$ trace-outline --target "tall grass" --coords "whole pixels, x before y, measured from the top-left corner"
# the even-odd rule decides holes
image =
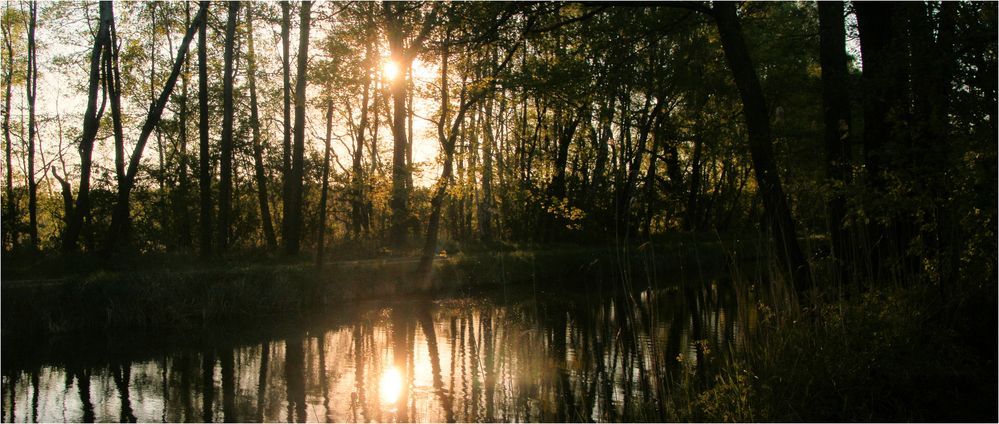
[[[732,346],[705,358],[710,375],[703,379],[698,369],[687,366],[679,376],[657,376],[670,384],[669,396],[663,400],[663,420],[743,422],[781,421],[997,421],[996,344],[996,292],[994,284],[969,285],[943,298],[939,287],[910,279],[882,284],[865,283],[866,291],[840,280],[820,259],[814,269],[815,288],[800,299],[789,283],[778,278],[767,279],[764,275],[781,275],[772,265],[764,264],[765,274],[744,269],[738,260],[730,264],[742,301],[742,322],[748,322],[750,313],[760,318],[758,327],[748,328],[744,345]]]

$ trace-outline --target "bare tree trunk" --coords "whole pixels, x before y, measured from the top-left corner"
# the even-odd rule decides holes
[[[715,17],[725,55],[740,93],[749,136],[750,149],[759,190],[764,202],[764,211],[773,234],[778,260],[784,270],[789,274],[797,292],[803,292],[812,284],[809,265],[798,243],[794,222],[783,191],[774,156],[766,104],[762,89],[744,39],[735,3],[719,2],[713,5]]]
[[[302,1],[301,20],[298,57],[297,64],[297,80],[295,90],[295,120],[290,194],[291,198],[290,210],[286,210],[286,215],[289,219],[288,232],[286,239],[286,252],[290,255],[297,255],[300,250],[300,246],[302,226],[302,213],[304,157],[305,117],[305,95],[307,80],[307,62],[310,20],[311,1]]]
[[[201,25],[198,32],[199,112],[199,178],[200,200],[200,222],[199,235],[201,256],[206,257],[212,253],[212,209],[211,186],[211,168],[209,126],[207,55],[207,25]],[[206,14],[210,3],[202,0],[198,5]]]
[[[287,246],[287,239],[289,235],[289,226],[290,222],[289,211],[292,207],[291,190],[292,173],[291,166],[291,149],[292,139],[291,106],[290,57],[290,2],[281,0],[280,5],[282,10],[281,31],[282,55],[283,129],[282,156],[282,234],[282,240]]]
[[[28,133],[27,174],[29,197],[28,209],[29,215],[29,233],[30,247],[33,251],[38,249],[37,212],[37,182],[35,178],[35,141],[36,129],[35,108],[37,89],[37,71],[35,33],[37,18],[37,3],[29,1],[29,16],[27,36],[27,59],[26,94],[29,110]]]
[[[247,42],[248,46],[247,63],[247,74],[250,96],[250,124],[252,129],[253,143],[254,170],[258,191],[258,200],[263,230],[268,248],[277,249],[277,241],[271,218],[268,200],[267,180],[263,163],[263,153],[264,147],[261,140],[256,85],[256,67],[253,32],[253,10],[252,3],[246,3]]]
[[[6,53],[4,80],[5,92],[3,111],[2,129],[4,133],[5,147],[5,194],[6,206],[3,223],[0,227],[3,231],[3,248],[7,249],[8,240],[12,249],[17,243],[17,228],[18,218],[17,203],[14,197],[13,185],[12,148],[10,124],[13,66],[13,53],[10,14],[4,14],[2,29],[3,42]]]
[[[219,210],[217,233],[217,249],[223,253],[227,250],[231,225],[230,220],[233,184],[232,179],[233,144],[233,127],[234,113],[233,88],[236,28],[240,3],[239,1],[229,1],[228,6],[227,24],[225,32],[223,84],[223,117],[221,134],[220,159]]]
[[[324,148],[324,155],[322,171],[322,184],[319,213],[319,223],[317,253],[317,264],[322,267],[325,257],[325,239],[327,215],[327,201],[329,181],[330,153],[330,145],[332,133],[333,109],[333,101],[329,100],[327,105],[326,120],[326,130]]]
[[[128,204],[143,151],[149,137],[158,123],[163,110],[175,85],[179,75],[190,43],[195,33],[205,20],[207,12],[207,4],[203,2],[197,16],[185,35],[170,74],[162,91],[150,111],[142,128],[134,150],[131,156],[123,184],[119,188],[113,213],[108,243],[108,251],[111,252],[118,247],[118,243],[126,236],[128,218]]]
[[[102,53],[109,37],[109,29],[114,20],[111,2],[101,2],[99,6],[100,12],[100,22],[91,54],[88,90],[88,98],[87,107],[84,113],[83,130],[79,143],[80,161],[80,179],[79,190],[71,219],[64,234],[62,249],[67,252],[76,250],[84,219],[89,213],[89,194],[93,147],[104,106],[103,102],[98,111],[97,99],[100,82]]]

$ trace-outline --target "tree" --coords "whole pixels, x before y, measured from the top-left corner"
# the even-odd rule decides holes
[[[326,119],[326,129],[324,141],[324,147],[321,182],[322,184],[320,201],[319,206],[319,228],[317,242],[317,264],[322,266],[325,259],[325,239],[327,215],[328,215],[327,200],[329,187],[330,161],[330,155],[331,153],[330,144],[332,133],[333,114],[334,110],[332,100],[328,100],[327,104]]]
[[[2,129],[4,133],[5,151],[5,202],[4,219],[2,227],[4,233],[2,238],[3,248],[6,249],[9,242],[12,249],[17,244],[17,203],[14,198],[13,181],[12,154],[11,132],[10,121],[12,86],[14,70],[13,52],[13,34],[11,16],[13,12],[13,8],[6,8],[3,13],[2,29],[3,45],[5,53],[3,81],[5,93],[4,97]]]
[[[188,87],[190,76],[190,55],[186,55],[181,76],[181,95],[179,101],[177,117],[179,130],[177,135],[179,143],[178,184],[173,201],[176,213],[180,217],[179,236],[179,244],[182,249],[188,249],[192,246],[191,231],[191,222],[190,209],[188,204],[190,189],[189,185],[188,162],[189,158],[188,151],[188,119],[189,111],[188,107],[189,95]],[[190,26],[190,3],[185,1],[184,6],[185,17],[184,28]]]
[[[100,119],[104,109],[104,101],[98,109],[97,98],[101,75],[101,62],[102,54],[110,54],[103,49],[108,45],[110,28],[114,20],[111,2],[103,2],[99,4],[100,20],[93,47],[91,51],[88,90],[88,98],[83,120],[83,132],[80,138],[79,148],[80,156],[80,182],[75,206],[63,237],[62,249],[68,252],[76,250],[85,217],[90,213],[90,181],[92,165],[92,155]]]
[[[29,10],[29,15],[27,35],[27,70],[25,83],[29,114],[28,129],[28,136],[27,173],[29,201],[28,205],[29,219],[29,245],[32,250],[38,249],[37,196],[37,182],[35,172],[35,155],[36,145],[35,141],[37,125],[36,120],[37,72],[37,59],[35,37],[37,18],[37,3],[32,2],[28,4]]]
[[[810,268],[798,243],[796,230],[781,183],[774,157],[766,101],[744,39],[735,3],[719,2],[714,4],[713,11],[726,58],[741,96],[755,175],[763,202],[768,225],[771,230],[777,252],[777,259],[789,276],[798,292],[804,292],[811,284]]]
[[[291,255],[297,255],[300,250],[301,235],[303,223],[302,208],[303,194],[305,117],[308,52],[311,2],[307,0],[302,2],[297,71],[297,77],[295,91],[295,120],[292,165],[290,176],[291,181],[290,192],[290,208],[285,211],[288,224],[286,239],[286,254]]]
[[[247,3],[246,9],[247,65],[247,75],[250,98],[250,124],[252,131],[252,144],[253,148],[254,170],[258,193],[258,200],[263,229],[268,248],[273,249],[277,248],[277,242],[273,227],[268,199],[267,181],[263,161],[263,153],[264,149],[261,137],[257,99],[256,78],[257,73],[253,31],[253,3]]]
[[[199,186],[200,212],[199,235],[200,252],[203,257],[211,254],[212,248],[212,223],[211,172],[208,95],[207,25],[200,25],[198,33],[198,65],[199,83],[198,92],[199,114]],[[199,4],[200,9],[205,11],[206,17],[210,2],[202,0]]]
[[[232,1],[227,3],[228,7],[228,15],[225,33],[223,89],[223,115],[220,154],[219,215],[217,233],[217,247],[222,252],[227,251],[231,227],[230,218],[233,186],[232,182],[233,144],[233,120],[234,116],[233,91],[236,28],[240,3],[239,1]]]
[[[411,218],[408,205],[409,197],[407,182],[411,177],[411,170],[407,165],[407,152],[410,142],[407,138],[406,123],[407,114],[406,105],[408,86],[405,76],[409,73],[410,66],[423,47],[423,43],[436,23],[438,5],[425,18],[421,30],[407,45],[403,15],[406,7],[412,7],[407,4],[387,2],[383,3],[387,36],[389,43],[391,59],[398,69],[397,75],[391,82],[390,90],[393,104],[392,109],[393,158],[392,165],[392,185],[390,201],[391,215],[390,242],[397,247],[403,245],[407,238],[407,229]]]
[[[158,98],[151,108],[142,127],[134,150],[130,158],[124,181],[119,187],[113,212],[108,244],[108,250],[111,251],[117,248],[119,243],[126,235],[129,218],[129,212],[128,205],[144,147],[158,122],[180,73],[186,53],[195,33],[203,24],[206,18],[207,10],[207,4],[203,2],[196,17],[187,31],[178,51],[177,57],[165,85]]]
[[[449,111],[450,106],[448,87],[448,64],[450,60],[449,44],[451,43],[451,27],[447,26],[445,38],[441,43],[441,103],[440,116],[437,122],[437,133],[444,155],[442,173],[436,184],[431,201],[431,210],[426,237],[417,271],[424,274],[430,271],[437,244],[443,201],[453,174],[452,166],[456,142],[460,133],[460,128],[468,111],[496,89],[495,75],[485,76],[479,81],[473,81],[472,84],[479,85],[475,91],[469,93],[469,85],[467,81],[468,69],[464,70],[456,114],[449,125]],[[504,59],[493,70],[498,73],[507,67],[521,43],[514,43],[514,47],[510,49]],[[448,10],[453,14],[453,8]]]
[[[826,174],[831,186],[831,192],[828,201],[828,225],[832,242],[833,254],[840,269],[840,280],[847,283],[851,277],[852,262],[850,256],[850,244],[844,226],[846,215],[846,199],[844,191],[850,181],[851,115],[849,94],[845,28],[843,20],[844,12],[843,2],[831,1],[818,3],[820,34],[820,60],[822,68],[822,88],[825,150],[826,156]]]
[[[287,247],[290,231],[291,217],[288,212],[293,206],[291,190],[292,180],[291,150],[292,140],[290,62],[290,5],[288,1],[280,1],[282,13],[281,26],[282,60],[283,118],[282,122],[283,130],[282,157],[282,195],[283,205],[282,238]]]

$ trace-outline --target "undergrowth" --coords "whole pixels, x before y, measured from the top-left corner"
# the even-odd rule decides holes
[[[699,384],[691,368],[676,384],[667,409],[670,420],[741,422],[780,421],[996,421],[995,291],[986,289],[944,297],[933,287],[911,288],[875,289],[862,295],[825,304],[793,314],[766,314],[767,305],[758,303],[762,320],[749,345],[714,357],[714,377]]]

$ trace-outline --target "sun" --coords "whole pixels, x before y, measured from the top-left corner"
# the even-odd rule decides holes
[[[386,60],[382,65],[382,72],[384,77],[388,80],[395,80],[400,72],[399,65],[394,61],[390,60]]]

